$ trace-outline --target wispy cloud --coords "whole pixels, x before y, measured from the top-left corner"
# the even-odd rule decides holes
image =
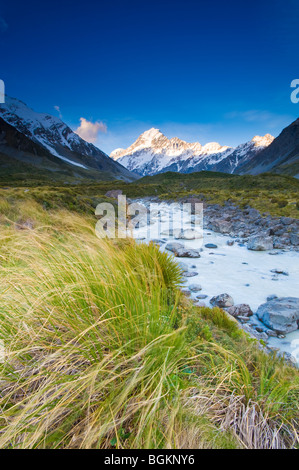
[[[8,29],[8,25],[4,19],[5,18],[0,17],[0,32],[3,33]]]
[[[81,124],[80,125],[75,131],[79,136],[88,142],[92,143],[96,142],[99,134],[102,133],[107,133],[107,127],[105,123],[97,121],[94,123],[82,117],[80,119]]]
[[[54,108],[58,113],[59,114],[59,118],[62,119],[62,114],[59,106],[55,105]]]
[[[247,110],[245,111],[234,111],[226,114],[225,117],[227,119],[236,119],[244,121],[248,123],[265,124],[269,127],[269,130],[274,129],[278,127],[283,127],[288,124],[292,121],[292,116],[288,115],[280,114],[267,111],[263,110]]]

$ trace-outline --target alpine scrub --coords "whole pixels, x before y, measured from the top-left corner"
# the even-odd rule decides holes
[[[137,244],[134,240],[99,240],[94,233],[94,219],[64,210],[47,211],[35,202],[26,201],[17,209],[24,212],[24,220],[32,209],[36,217],[31,227],[3,216],[0,241],[1,277],[0,335],[5,347],[5,360],[0,365],[0,448],[283,448],[297,446],[296,422],[298,418],[298,371],[284,364],[282,360],[264,354],[256,341],[250,340],[222,310],[195,307],[180,291],[181,269],[167,253],[163,253],[154,245]],[[11,211],[4,205],[7,215]]]

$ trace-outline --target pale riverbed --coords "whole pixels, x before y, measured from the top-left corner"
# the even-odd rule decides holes
[[[172,237],[162,235],[158,236],[164,242],[160,250],[164,250],[168,242],[178,242],[189,248],[202,250],[200,258],[176,258],[177,261],[181,261],[187,265],[190,271],[196,271],[198,275],[186,279],[184,287],[195,283],[202,285],[202,291],[190,294],[195,299],[198,294],[208,295],[204,301],[208,307],[211,297],[219,294],[227,293],[233,297],[235,304],[244,303],[249,304],[254,313],[260,304],[266,302],[267,297],[274,294],[280,297],[299,297],[299,252],[276,250],[276,255],[270,255],[268,251],[249,251],[246,246],[241,246],[236,242],[231,246],[227,246],[227,241],[233,238],[207,230],[203,230],[203,239],[187,240],[177,240]],[[269,338],[268,344],[281,350],[292,354],[299,361],[299,329],[283,338]],[[147,242],[156,237],[150,237],[148,233],[148,225],[134,230],[134,236]],[[161,233],[168,227],[166,221],[169,209],[168,203],[162,203],[161,208]],[[281,271],[286,271],[289,275],[276,274],[270,271],[277,268]],[[174,212],[174,227],[181,214],[179,210]],[[218,246],[214,249],[205,248],[206,243],[212,243]],[[153,221],[151,228],[156,228],[154,224],[158,224],[158,216]]]

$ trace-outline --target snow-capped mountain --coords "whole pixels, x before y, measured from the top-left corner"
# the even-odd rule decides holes
[[[107,155],[92,144],[85,141],[74,132],[60,119],[51,115],[36,112],[19,100],[6,96],[5,103],[0,103],[0,153],[23,162],[57,172],[61,168],[78,172],[82,170],[95,170],[99,172],[98,177],[101,179],[100,172],[105,176],[109,175],[118,178],[131,180],[132,176],[129,171],[116,162],[112,161]]]
[[[272,143],[274,137],[269,134],[262,136],[256,136],[249,142],[242,144],[235,148],[227,146],[222,146],[216,142],[208,143],[202,146],[199,142],[189,143],[177,138],[173,138],[169,139],[157,129],[152,128],[140,135],[132,145],[126,149],[117,149],[112,152],[110,157],[123,165],[131,171],[143,176],[155,174],[168,171],[173,171],[187,173],[204,170],[219,171],[231,173],[237,173],[240,166],[249,161],[259,152]]]

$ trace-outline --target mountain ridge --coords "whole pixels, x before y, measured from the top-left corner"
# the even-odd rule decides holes
[[[71,130],[69,126],[60,119],[48,114],[35,112],[23,102],[15,98],[11,98],[6,95],[5,103],[0,103],[0,153],[8,159],[14,159],[33,166],[50,173],[54,179],[60,169],[73,178],[110,179],[122,179],[129,182],[137,178],[117,162],[112,161],[109,156],[92,144],[85,141],[78,135]]]
[[[241,163],[250,159],[273,142],[274,137],[269,134],[262,136],[255,135],[252,140],[236,147],[235,148],[221,145],[217,142],[212,142],[202,145],[198,142],[189,143],[176,137],[169,139],[158,129],[151,128],[140,135],[134,143],[126,149],[116,149],[109,156],[116,161],[118,161],[132,171],[142,176],[149,175],[153,175],[161,172],[172,171],[187,173],[204,170],[221,171],[232,173],[236,172]]]

